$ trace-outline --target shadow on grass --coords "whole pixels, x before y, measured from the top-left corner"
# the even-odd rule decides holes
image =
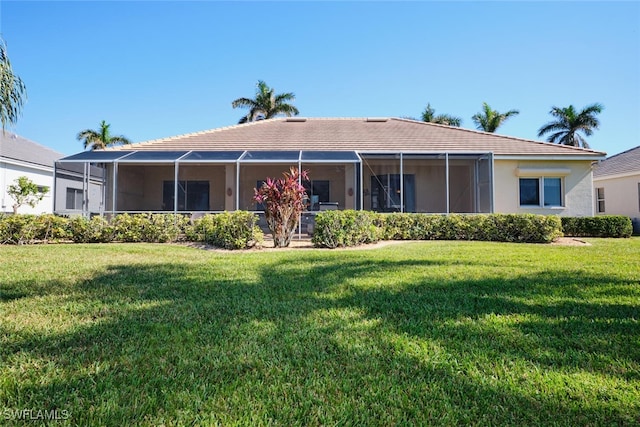
[[[433,276],[398,284],[400,274],[408,269],[424,270],[440,264],[422,260],[379,260],[314,256],[301,263],[287,257],[258,266],[256,277],[247,277],[215,264],[116,265],[81,285],[70,298],[70,307],[85,304],[90,307],[90,323],[53,335],[1,332],[6,337],[1,358],[15,365],[26,359],[35,372],[5,378],[0,403],[8,408],[31,407],[71,409],[73,423],[114,425],[171,423],[310,424],[517,424],[540,425],[633,424],[640,406],[629,398],[638,382],[638,305],[591,303],[586,287],[583,296],[575,285],[628,291],[630,283],[570,272],[545,273],[507,279],[487,278],[443,281]],[[491,361],[526,363],[535,367],[529,375],[542,369],[554,374],[549,384],[506,372],[505,381],[495,380],[496,366]],[[611,380],[593,396],[588,383],[550,384],[582,371]],[[397,343],[405,339],[427,347],[412,353]],[[23,284],[13,284],[11,292],[19,298]],[[610,390],[611,384],[628,384],[621,390]]]

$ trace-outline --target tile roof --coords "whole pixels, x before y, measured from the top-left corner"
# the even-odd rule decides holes
[[[497,155],[532,156],[574,156],[603,158],[605,153],[595,151],[459,128],[398,118],[307,118],[294,117],[272,119],[231,126],[111,148],[109,150],[352,150],[363,152],[376,151],[432,152],[492,152]]]
[[[55,161],[63,157],[63,154],[49,148],[10,132],[6,131],[3,133],[0,129],[0,158],[15,160],[53,168]]]
[[[600,162],[594,169],[594,178],[616,175],[627,174],[634,174],[632,173],[640,174],[640,146],[612,156]]]

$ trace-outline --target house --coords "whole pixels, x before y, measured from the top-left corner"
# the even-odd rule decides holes
[[[13,133],[6,131],[0,133],[0,212],[7,213],[13,213],[13,206],[15,201],[8,193],[8,187],[15,184],[17,179],[22,176],[26,176],[42,190],[46,188],[51,190],[53,185],[53,170],[54,162],[63,156],[62,154]],[[51,213],[53,209],[52,193],[50,190],[45,196],[35,207],[25,206],[20,207],[19,212],[35,214],[40,213]]]
[[[104,169],[105,189],[101,202],[105,213],[134,212],[216,212],[240,209],[260,211],[260,207],[251,198],[266,177],[279,177],[293,165],[309,171],[310,181],[306,183],[310,212],[328,209],[363,209],[384,212],[463,213],[526,213],[589,216],[594,214],[592,183],[592,164],[606,157],[602,152],[399,118],[305,118],[296,117],[265,120],[73,155],[60,160],[58,165],[87,164]]]
[[[625,215],[630,217],[634,225],[634,232],[640,235],[640,146],[612,156],[600,162],[594,169],[594,193],[596,214],[600,215],[605,214]]]
[[[54,183],[55,168],[54,164],[63,154],[13,133],[6,131],[0,133],[0,189],[1,193],[0,212],[13,213],[14,200],[8,193],[8,187],[14,184],[17,178],[24,175],[41,188],[48,188],[49,192],[45,196],[34,208],[24,205],[19,208],[19,213],[32,214],[51,213],[58,207],[69,206],[70,201],[75,211],[83,212],[83,177],[91,174],[85,173],[81,164],[67,164],[58,170],[57,177]],[[93,210],[99,209],[99,199],[101,180],[92,179],[90,184],[86,191],[90,189],[95,199],[95,204],[86,207]],[[104,173],[102,169],[92,167],[93,175]]]

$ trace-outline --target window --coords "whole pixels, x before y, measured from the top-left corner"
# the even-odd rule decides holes
[[[209,211],[209,181],[178,181],[178,200],[177,211]],[[174,181],[163,181],[163,210],[174,210]]]
[[[520,206],[533,206],[556,207],[563,206],[562,179],[555,177],[543,177],[539,178],[520,178]]]
[[[312,181],[305,181],[303,185],[308,196],[310,205],[308,209],[314,211],[319,210],[319,204],[322,202],[330,202],[330,181],[326,180],[314,180]]]
[[[604,213],[605,211],[605,195],[604,188],[601,187],[596,189],[597,210],[598,213]]]
[[[83,193],[81,189],[67,188],[66,193],[66,209],[73,210],[81,210],[83,203]]]

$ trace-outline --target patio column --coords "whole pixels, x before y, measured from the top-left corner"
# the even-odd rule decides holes
[[[52,191],[53,197],[53,212],[55,215],[56,211],[56,202],[57,196],[56,192],[57,170],[57,162],[54,162],[53,179]]]
[[[118,167],[118,163],[114,161],[113,166],[113,178],[112,199],[112,215],[115,215],[117,204],[116,200],[117,198],[117,189]]]
[[[450,195],[449,174],[449,152],[445,153],[445,169],[446,191],[446,214],[450,214]]]
[[[235,203],[235,210],[239,210],[240,194],[240,159],[245,155],[243,154],[236,162],[236,182]]]
[[[88,206],[89,202],[88,197],[88,192],[86,176],[87,174],[87,167],[89,163],[85,162],[84,164],[83,162],[83,174],[82,179],[83,201],[82,212],[83,216],[89,217],[88,216]]]
[[[360,158],[359,167],[360,180],[359,181],[360,186],[359,190],[360,196],[360,210],[364,210],[364,184],[363,167],[363,163],[362,158],[361,158],[358,153],[358,157]]]
[[[405,198],[404,191],[404,179],[403,158],[403,154],[401,151],[400,156],[400,174],[399,178],[400,182],[399,181],[400,195],[400,212],[403,213],[405,208],[404,203]]]
[[[178,204],[178,174],[179,168],[178,163],[176,160],[174,163],[174,214],[177,214]],[[185,208],[186,210],[186,205]]]

